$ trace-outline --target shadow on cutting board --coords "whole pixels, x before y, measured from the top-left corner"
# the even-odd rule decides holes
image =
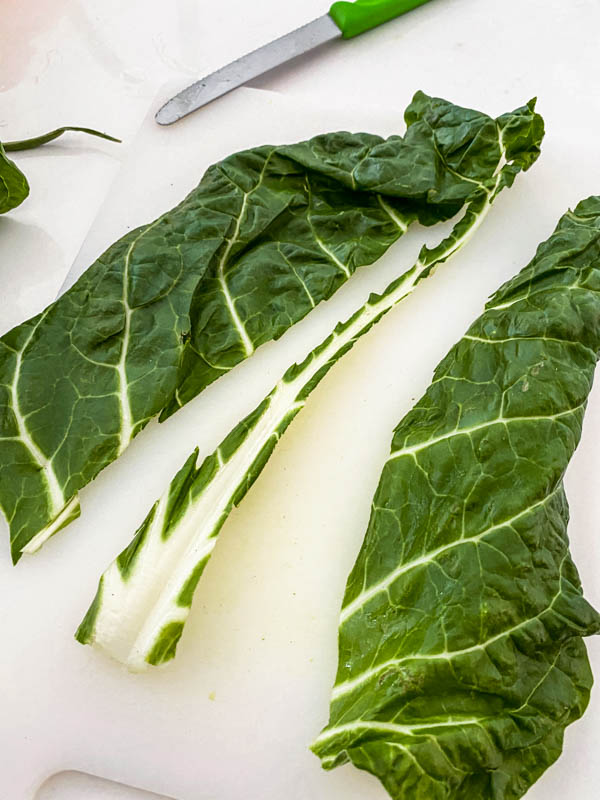
[[[35,795],[35,800],[174,800],[165,796],[152,793],[121,784],[99,778],[86,773],[74,771],[63,771],[52,776],[46,780]]]

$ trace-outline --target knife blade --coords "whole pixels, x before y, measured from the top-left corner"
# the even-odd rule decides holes
[[[335,2],[327,14],[247,54],[190,85],[165,103],[154,116],[160,125],[169,125],[227,93],[270,70],[321,45],[339,38],[349,39],[422,5],[431,0],[357,0],[353,2]]]
[[[295,57],[310,51],[320,45],[342,37],[341,31],[329,15],[325,15],[247,54],[192,84],[176,95],[163,106],[156,115],[156,120],[159,124],[168,125],[217,98]]]

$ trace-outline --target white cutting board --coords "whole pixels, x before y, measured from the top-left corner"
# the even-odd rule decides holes
[[[375,779],[348,766],[326,774],[306,747],[327,720],[329,693],[335,670],[337,616],[344,585],[366,527],[371,498],[389,446],[392,428],[427,386],[434,366],[481,309],[487,295],[531,257],[538,242],[550,234],[562,210],[600,188],[600,173],[595,136],[579,137],[574,155],[569,128],[554,128],[539,164],[498,200],[497,207],[469,247],[384,320],[331,372],[287,433],[258,482],[227,523],[198,591],[176,661],[166,668],[135,676],[73,639],[73,633],[94,594],[99,573],[124,546],[156,497],[196,443],[208,453],[240,418],[254,407],[288,364],[302,356],[374,289],[379,289],[411,263],[424,236],[430,242],[442,233],[412,232],[373,267],[365,267],[332,299],[276,343],[265,347],[163,425],[152,424],[119,460],[81,494],[82,518],[51,540],[40,553],[11,568],[6,545],[0,561],[1,708],[0,713],[0,798],[30,800],[46,777],[62,770],[80,770],[185,800],[381,800],[386,794]],[[233,151],[257,144],[298,140],[323,131],[344,128],[388,134],[404,131],[402,112],[414,87],[404,86],[388,109],[315,107],[287,98],[245,88],[172,128],[160,129],[147,119],[78,258],[83,267],[131,226],[144,223],[180,200],[212,162]],[[567,478],[572,510],[573,550],[590,600],[600,606],[600,449],[600,387],[592,395],[582,443]],[[600,691],[585,718],[568,731],[564,757],[530,792],[527,800],[593,800],[599,779]],[[600,641],[590,642],[591,658],[600,674]],[[506,111],[510,102],[486,108],[491,114]]]

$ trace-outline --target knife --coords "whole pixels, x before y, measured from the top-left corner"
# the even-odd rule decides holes
[[[426,0],[357,0],[353,2],[335,2],[325,15],[247,54],[192,84],[176,95],[161,107],[154,117],[160,125],[169,125],[225,94],[270,70],[325,43],[339,38],[350,39],[430,1]]]

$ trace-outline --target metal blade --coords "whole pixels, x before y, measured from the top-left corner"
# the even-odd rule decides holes
[[[156,121],[162,125],[169,125],[219,97],[272,69],[327,42],[341,37],[341,32],[329,15],[325,15],[305,25],[238,59],[187,87],[162,106],[155,116]]]

